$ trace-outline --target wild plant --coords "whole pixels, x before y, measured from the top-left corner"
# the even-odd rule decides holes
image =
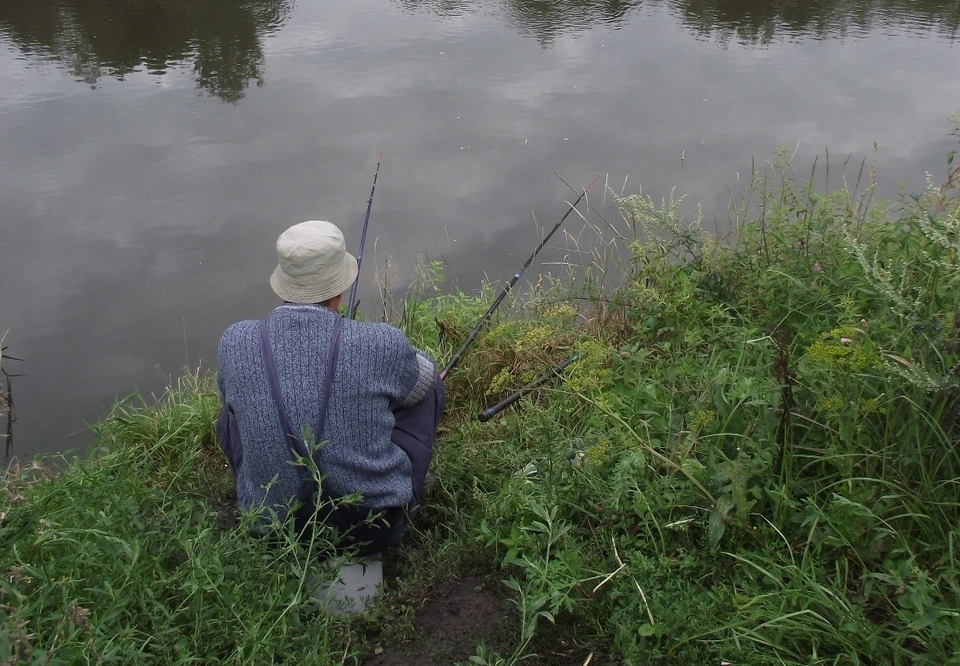
[[[602,238],[599,250],[575,233],[562,280],[534,293],[528,305],[570,304],[579,329],[608,343],[587,372],[596,382],[586,391],[574,380],[521,402],[517,411],[494,426],[500,450],[527,451],[528,460],[507,485],[489,487],[481,532],[498,552],[526,599],[541,599],[543,563],[516,557],[514,550],[527,542],[532,506],[551,506],[577,529],[567,535],[571,561],[591,561],[597,571],[577,570],[582,582],[601,571],[619,571],[595,597],[560,573],[552,574],[552,594],[564,589],[561,616],[616,618],[597,628],[629,663],[687,663],[711,656],[752,663],[949,662],[959,606],[953,545],[960,513],[955,491],[958,474],[956,284],[957,171],[950,157],[947,181],[898,207],[874,199],[873,167],[862,163],[855,186],[818,194],[815,164],[808,180],[798,184],[785,150],[764,173],[751,174],[747,199],[731,209],[732,233],[726,241],[704,233],[699,211],[685,216],[682,198],[671,195],[659,204],[643,194],[609,194],[622,216],[618,226],[595,217],[584,225]],[[483,367],[503,384],[522,366],[501,346]],[[578,466],[560,475],[546,474],[562,442],[576,440]],[[539,344],[537,326],[508,320],[516,351],[525,338]],[[491,330],[491,350],[497,348],[506,330]],[[601,317],[606,329],[598,336],[590,329]],[[610,551],[626,553],[618,563]]]
[[[150,663],[252,663],[302,661],[341,663],[350,659],[349,630],[333,630],[343,622],[314,608],[311,584],[321,584],[334,573],[317,565],[317,557],[331,551],[329,531],[315,525],[308,540],[299,540],[288,519],[261,538],[251,538],[258,517],[254,511],[231,518],[228,474],[213,437],[213,423],[218,407],[216,394],[196,378],[187,377],[154,408],[139,407],[128,400],[97,428],[98,449],[93,462],[68,464],[56,475],[35,464],[6,476],[0,495],[0,551],[4,552],[0,597],[4,610],[0,633],[0,658],[5,663],[71,664],[85,662]]]

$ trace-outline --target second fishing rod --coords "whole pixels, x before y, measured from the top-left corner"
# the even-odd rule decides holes
[[[555,378],[560,377],[564,370],[579,358],[576,354],[561,363],[549,369],[534,381],[515,392],[495,405],[481,411],[478,415],[479,422],[486,422],[490,420],[500,413],[519,401],[522,398],[542,385]]]
[[[566,219],[575,209],[599,178],[599,174],[581,193],[561,219],[540,242],[534,251],[521,268],[510,280],[499,295],[484,314],[440,374],[441,380],[445,380],[451,371],[457,364],[467,349],[477,336],[484,325],[503,302],[525,271],[531,264],[552,236],[560,227]]]
[[[357,303],[356,298],[357,289],[359,281],[359,270],[361,265],[364,246],[372,208],[373,199],[380,167],[382,160],[382,151],[379,155],[372,186],[370,196],[367,202],[367,210],[362,230],[360,242],[357,254],[357,265],[358,273],[357,277],[354,281],[350,291],[347,318],[352,320],[355,315]]]

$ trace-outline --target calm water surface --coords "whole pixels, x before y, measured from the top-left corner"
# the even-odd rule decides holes
[[[601,172],[660,198],[673,187],[703,205],[708,218],[725,207],[728,183],[783,145],[798,146],[796,162],[807,167],[822,150],[859,161],[880,144],[880,182],[892,193],[899,178],[919,189],[927,170],[939,174],[952,143],[946,118],[960,106],[960,2],[907,0],[731,1],[326,0],[319,2],[275,0],[0,0],[0,326],[12,353],[27,358],[13,387],[17,404],[16,451],[20,456],[84,447],[89,438],[80,430],[120,395],[157,391],[184,365],[214,359],[218,337],[233,320],[264,316],[275,303],[266,280],[274,264],[275,237],[289,225],[310,218],[331,219],[342,226],[356,248],[377,151],[385,152],[362,276],[369,302],[374,269],[391,256],[401,284],[415,252],[446,259],[464,290],[512,273],[537,241],[531,211],[544,223],[562,214],[568,192],[553,172],[580,186]]]

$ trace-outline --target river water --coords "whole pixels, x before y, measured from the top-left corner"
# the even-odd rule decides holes
[[[881,185],[894,194],[898,178],[917,190],[927,171],[942,174],[945,155],[954,147],[947,118],[960,107],[960,4],[955,0],[660,0],[474,0],[0,0],[0,334],[21,362],[4,366],[25,376],[14,379],[16,455],[81,449],[90,441],[82,423],[97,419],[114,400],[133,391],[156,392],[184,366],[214,360],[218,336],[234,320],[264,316],[275,303],[266,280],[275,262],[274,241],[283,228],[307,218],[330,219],[343,227],[351,247],[356,248],[378,151],[384,154],[362,273],[364,299],[374,302],[373,273],[390,257],[401,285],[415,253],[444,259],[464,291],[513,273],[538,240],[532,213],[545,225],[559,218],[569,191],[553,172],[581,187],[599,173],[660,198],[676,186],[711,217],[727,204],[727,186],[784,145],[795,150],[799,172],[827,148],[836,160],[869,158],[878,143]]]

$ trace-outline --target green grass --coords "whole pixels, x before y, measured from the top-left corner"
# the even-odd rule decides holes
[[[185,378],[156,405],[121,404],[99,428],[97,452],[52,476],[41,463],[9,472],[0,491],[0,613],[0,663],[357,663],[373,646],[409,635],[412,592],[450,575],[496,571],[519,612],[516,650],[499,656],[479,646],[474,663],[512,664],[561,635],[620,664],[960,664],[960,584],[957,549],[960,538],[960,319],[960,175],[951,155],[944,184],[892,203],[872,201],[872,184],[824,192],[799,179],[781,155],[731,208],[736,234],[722,243],[681,214],[682,202],[608,193],[586,221],[593,240],[571,248],[582,267],[531,293],[494,321],[448,381],[449,403],[419,524],[395,555],[393,590],[365,621],[353,624],[321,614],[308,602],[308,562],[328,546],[323,531],[312,544],[299,544],[282,532],[271,543],[247,537],[248,515],[236,526],[229,521],[230,477],[211,433],[218,405],[207,379]],[[435,293],[441,266],[432,263],[407,302],[387,309],[417,344],[446,359],[488,303],[490,287],[480,296]],[[475,414],[575,352],[580,355],[563,382],[550,384],[486,425]],[[610,206],[621,216],[615,223],[604,216]]]

